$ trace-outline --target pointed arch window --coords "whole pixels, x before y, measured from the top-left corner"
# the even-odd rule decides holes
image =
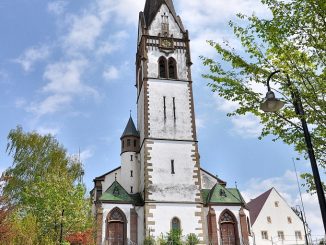
[[[162,56],[159,60],[159,74],[160,78],[167,78],[167,66],[166,62],[167,63],[165,58],[163,57]]]
[[[180,220],[176,217],[175,216],[172,220],[172,230],[181,230]]]
[[[176,62],[174,58],[171,57],[170,59],[169,57],[168,64],[169,78],[174,79],[178,78],[177,77],[176,75],[177,73],[176,66]]]

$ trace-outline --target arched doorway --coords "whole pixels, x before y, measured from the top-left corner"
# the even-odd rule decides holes
[[[224,245],[239,245],[239,238],[238,234],[237,221],[233,213],[228,210],[226,210],[221,213],[219,221],[220,227],[221,244]]]
[[[112,209],[108,215],[107,218],[107,231],[106,236],[107,244],[110,245],[124,245],[126,242],[126,234],[127,230],[126,228],[127,222],[126,217],[122,210],[116,207],[117,208]]]

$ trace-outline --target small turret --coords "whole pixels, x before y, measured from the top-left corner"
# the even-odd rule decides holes
[[[130,116],[129,120],[123,133],[120,139],[121,139],[121,154],[125,152],[138,152],[139,150],[139,133],[136,128],[134,123],[132,117]]]

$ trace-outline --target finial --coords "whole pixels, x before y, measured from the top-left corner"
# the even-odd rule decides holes
[[[235,187],[238,188],[237,183],[237,181],[235,181]]]
[[[130,112],[130,116],[131,118],[132,111],[131,109]]]
[[[117,179],[117,173],[115,173],[115,182]]]

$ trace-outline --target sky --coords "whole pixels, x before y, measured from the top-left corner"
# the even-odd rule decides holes
[[[120,137],[128,120],[130,111],[136,121],[135,61],[138,18],[139,11],[143,9],[145,0],[17,0],[0,0],[0,169],[0,173],[11,165],[11,159],[6,152],[7,138],[9,131],[19,125],[26,131],[36,131],[41,134],[53,134],[72,156],[79,153],[85,169],[84,181],[89,191],[92,187],[94,178],[120,165]],[[268,10],[257,0],[174,0],[176,9],[190,33],[195,109],[197,130],[202,167],[226,181],[229,187],[238,186],[247,201],[275,186],[291,206],[300,205],[298,191],[292,159],[299,157],[292,147],[279,142],[272,142],[272,136],[258,141],[261,126],[256,118],[250,115],[230,118],[225,115],[237,106],[220,98],[207,87],[208,81],[201,77],[207,71],[202,65],[199,56],[217,57],[213,49],[207,44],[206,40],[222,41],[227,40],[241,53],[241,47],[228,26],[228,22],[239,12],[266,17],[270,16]],[[322,235],[323,231],[317,198],[303,191],[303,199],[307,215],[307,220],[315,236]],[[304,159],[296,162],[299,173],[310,172],[310,163]],[[263,95],[265,88],[260,88]]]

